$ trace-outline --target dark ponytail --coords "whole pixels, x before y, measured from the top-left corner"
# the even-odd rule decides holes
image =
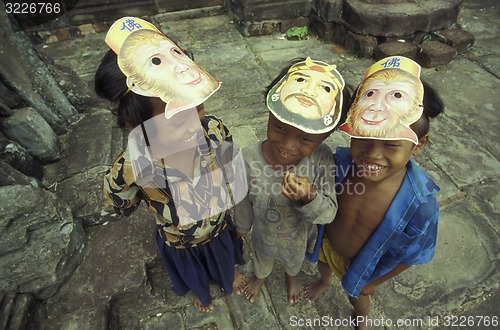
[[[424,87],[424,97],[423,101],[424,105],[424,114],[429,118],[433,118],[444,112],[444,103],[435,89],[429,85],[426,81],[422,80],[422,83]]]
[[[126,82],[126,77],[121,71],[117,62],[117,55],[110,49],[104,56],[96,72],[94,82],[94,88],[97,95],[102,98],[118,104],[118,108],[113,112],[117,115],[119,127],[124,127],[133,128],[152,117],[152,107],[150,102],[150,98],[136,94],[128,90]]]
[[[424,107],[422,117],[410,126],[415,132],[419,139],[428,134],[430,126],[430,118],[434,118],[440,114],[444,112],[444,104],[442,100],[436,90],[432,87],[425,81],[421,80],[424,88],[423,107]]]

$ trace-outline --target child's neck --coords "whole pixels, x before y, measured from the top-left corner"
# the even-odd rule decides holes
[[[165,164],[168,166],[176,169],[183,173],[186,177],[190,178],[194,178],[194,163],[196,148],[190,148],[166,157],[164,160]]]

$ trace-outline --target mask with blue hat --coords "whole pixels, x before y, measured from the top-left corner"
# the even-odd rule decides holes
[[[115,22],[110,28],[106,36],[105,41],[108,45],[117,55],[119,68],[127,78],[127,84],[130,92],[149,97],[158,97],[166,103],[165,116],[168,118],[182,110],[191,109],[201,104],[220,88],[220,81],[206,72],[195,63],[180,49],[176,43],[166,36],[151,23],[136,17],[123,17]]]

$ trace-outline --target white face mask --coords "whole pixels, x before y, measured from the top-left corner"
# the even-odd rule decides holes
[[[167,104],[165,110],[167,118],[180,111],[192,108],[201,104],[220,88],[220,81],[206,72],[194,62],[170,39],[150,23],[141,19],[133,17],[125,17],[116,21],[109,30],[105,40],[117,55],[119,68],[127,77],[127,84],[131,92],[148,97],[158,97]]]
[[[423,86],[419,78],[420,72],[420,66],[415,62],[405,57],[393,56],[381,60],[369,67],[365,74],[363,82],[359,86],[355,99],[350,109],[346,122],[340,126],[340,130],[352,137],[382,140],[407,140],[418,145],[417,134],[409,127],[420,118],[423,112]]]

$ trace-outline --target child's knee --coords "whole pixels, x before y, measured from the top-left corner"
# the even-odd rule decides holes
[[[350,297],[349,298],[350,301],[352,305],[358,314],[363,315],[367,315],[371,307],[371,300],[370,295],[365,295],[361,294],[358,298]]]

